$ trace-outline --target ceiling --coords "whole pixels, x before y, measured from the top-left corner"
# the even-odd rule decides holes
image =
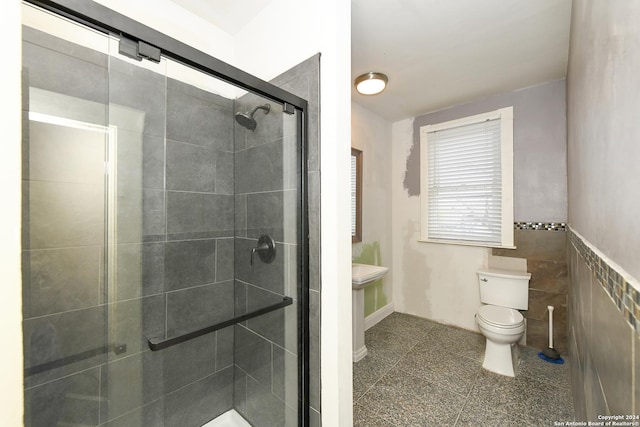
[[[352,88],[352,100],[388,120],[395,121],[438,110],[488,96],[563,78],[566,74],[568,53],[571,0],[352,0],[352,79],[368,71],[379,71],[388,75],[389,84],[383,93],[373,96],[361,96]]]
[[[352,80],[359,75],[371,71],[379,71],[388,75],[389,83],[384,92],[375,96],[361,96],[352,88],[352,100],[390,121],[408,118],[488,96],[563,78],[566,74],[568,52],[571,0],[352,0]],[[177,4],[211,22],[231,35],[236,34],[269,4],[271,0],[172,0]]]
[[[209,0],[171,0],[176,4],[210,22],[232,36],[236,34],[266,7],[270,2],[270,0],[217,0],[213,1]]]

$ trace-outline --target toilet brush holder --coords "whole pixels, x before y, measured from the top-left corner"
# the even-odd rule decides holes
[[[549,306],[547,307],[549,314],[549,346],[541,351],[538,355],[541,359],[551,363],[559,364],[563,364],[564,362],[559,353],[554,347],[553,342],[553,314],[554,306]]]

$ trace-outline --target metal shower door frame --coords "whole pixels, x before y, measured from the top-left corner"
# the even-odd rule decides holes
[[[301,196],[298,201],[301,215],[301,223],[299,228],[298,271],[298,382],[299,392],[298,425],[304,427],[309,426],[309,247],[307,158],[308,148],[307,138],[308,126],[308,104],[306,100],[177,40],[93,1],[87,0],[22,0],[39,7],[108,35],[123,37],[145,46],[153,51],[157,50],[166,57],[228,83],[261,96],[281,105],[286,113],[293,114],[297,111],[297,132],[301,153],[299,161]]]

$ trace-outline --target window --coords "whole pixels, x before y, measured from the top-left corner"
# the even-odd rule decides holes
[[[357,243],[362,241],[362,151],[357,149],[351,148],[351,223],[352,243]]]
[[[496,111],[420,128],[421,156],[421,241],[495,247],[513,248],[513,107],[507,107]]]

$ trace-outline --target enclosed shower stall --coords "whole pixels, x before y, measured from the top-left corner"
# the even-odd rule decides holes
[[[91,1],[30,1],[23,6],[23,300],[25,425],[30,427],[59,426],[193,427],[207,425],[302,426],[308,423],[308,261],[306,101]]]

